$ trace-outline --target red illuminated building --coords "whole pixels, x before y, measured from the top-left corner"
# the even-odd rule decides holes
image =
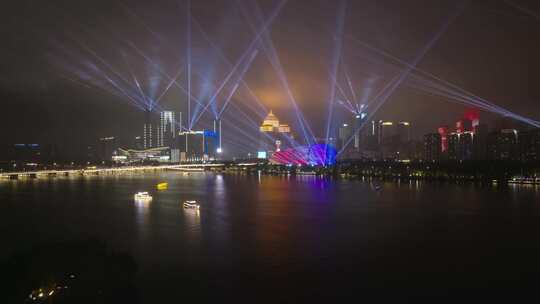
[[[464,113],[464,119],[470,121],[471,123],[472,130],[471,131],[475,132],[479,124],[479,112],[477,109],[471,108]]]
[[[474,133],[479,124],[479,111],[473,108],[469,108],[471,109],[466,110],[463,116],[463,118],[456,122],[456,133],[462,133],[467,132],[469,131]]]
[[[446,152],[448,148],[448,133],[449,129],[447,126],[443,126],[438,128],[438,132],[441,138],[441,152]]]

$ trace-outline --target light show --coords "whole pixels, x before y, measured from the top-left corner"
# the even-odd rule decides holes
[[[293,4],[286,0],[275,1],[269,6],[253,1],[222,1],[219,11],[227,12],[207,19],[203,3],[187,0],[176,10],[164,12],[149,7],[149,16],[140,8],[121,5],[110,12],[124,21],[113,33],[99,27],[92,29],[78,23],[67,33],[55,31],[46,47],[47,71],[53,71],[70,88],[92,95],[88,103],[99,100],[127,113],[132,112],[139,125],[128,137],[142,137],[142,147],[136,147],[133,140],[124,140],[128,148],[151,148],[179,145],[175,142],[177,133],[212,129],[219,134],[216,149],[222,159],[250,158],[253,154],[264,160],[275,153],[275,162],[312,163],[326,164],[334,161],[328,153],[336,148],[336,158],[376,158],[382,155],[380,138],[367,140],[367,128],[390,113],[399,112],[402,121],[424,120],[420,113],[435,110],[446,119],[455,107],[471,109],[464,117],[478,126],[480,112],[491,115],[492,119],[507,118],[531,127],[540,127],[540,121],[520,114],[530,114],[508,101],[473,86],[463,87],[458,79],[423,64],[426,58],[436,55],[441,43],[466,17],[467,3],[450,3],[445,12],[423,27],[424,31],[408,45],[385,46],[363,31],[352,31],[357,21],[363,19],[352,11],[362,5],[351,1],[337,1],[334,5],[326,4],[329,14],[321,24],[330,27],[313,35],[316,48],[306,48],[304,44],[283,43],[288,34],[275,29],[284,23],[296,24],[297,20],[286,13],[297,10],[300,4]],[[225,24],[216,31],[215,22],[217,17]],[[166,28],[155,20],[169,18]],[[317,152],[318,144],[327,144],[322,154]],[[431,104],[441,102],[449,104],[435,107]],[[350,126],[339,134],[344,124]],[[129,133],[122,129],[113,132]]]
[[[324,144],[316,144],[308,146],[299,146],[295,148],[291,148],[274,153],[270,159],[271,163],[286,165],[319,165],[317,166],[331,165],[335,163],[337,152],[335,148],[330,145]]]

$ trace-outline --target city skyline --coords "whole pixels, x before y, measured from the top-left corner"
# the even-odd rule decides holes
[[[534,119],[540,116],[534,102],[539,95],[517,77],[506,76],[528,73],[530,83],[536,79],[530,73],[538,63],[538,56],[527,56],[539,47],[537,41],[526,38],[538,31],[538,19],[529,13],[534,10],[534,3],[491,2],[458,3],[450,1],[433,5],[426,1],[415,1],[404,16],[402,30],[389,32],[385,20],[358,19],[358,14],[377,13],[392,15],[401,12],[397,1],[385,1],[381,11],[371,3],[348,2],[327,7],[324,1],[313,2],[299,21],[293,18],[295,9],[306,5],[302,1],[282,3],[248,1],[244,4],[210,1],[193,3],[187,15],[185,3],[164,2],[162,7],[149,8],[142,4],[103,4],[92,6],[92,12],[108,11],[103,17],[86,16],[83,20],[95,23],[96,28],[88,28],[83,21],[68,30],[64,26],[75,23],[67,17],[48,23],[36,33],[31,27],[7,21],[7,28],[12,29],[11,48],[3,51],[6,58],[10,58],[8,73],[0,77],[0,90],[9,109],[20,108],[24,124],[7,135],[10,142],[47,142],[78,141],[85,144],[103,136],[114,136],[124,141],[140,134],[134,131],[144,119],[143,110],[187,112],[187,82],[185,62],[188,54],[193,63],[190,69],[193,93],[189,115],[184,115],[196,129],[210,128],[216,116],[224,115],[224,132],[233,136],[225,139],[224,147],[231,141],[229,151],[247,152],[236,147],[245,145],[233,126],[250,129],[270,108],[297,130],[298,140],[311,141],[310,137],[335,137],[340,124],[363,103],[369,103],[382,92],[381,104],[372,104],[371,118],[395,121],[410,121],[414,124],[413,137],[418,138],[440,124],[449,124],[464,108],[445,99],[461,102],[470,97],[459,95],[447,82],[483,98],[502,108],[493,108],[494,114],[481,108],[483,121],[490,122],[506,110],[513,115]],[[43,7],[53,15],[80,14],[80,9],[67,4],[55,8]],[[13,49],[30,50],[22,36],[45,48],[43,54],[13,53]],[[419,65],[403,74],[403,80],[385,92],[385,87],[407,64]],[[128,87],[140,91],[146,103],[135,102],[123,93]],[[482,41],[463,41],[474,37],[462,35],[464,27],[474,29],[475,38],[484,37]],[[244,28],[232,41],[222,41],[235,28]],[[496,38],[486,27],[496,24],[502,29]],[[217,20],[230,26],[216,31],[213,25]],[[5,126],[15,123],[12,116],[1,117]],[[491,61],[498,62],[499,73],[493,73]],[[425,75],[435,75],[445,81],[437,83]],[[319,24],[316,30],[305,25],[316,20]],[[529,66],[514,64],[516,60],[526,60]],[[295,25],[295,32],[286,31],[287,25]],[[435,37],[429,28],[442,29]],[[37,130],[28,126],[29,121],[40,126]],[[164,11],[175,4],[178,11]],[[167,26],[157,21],[156,16],[162,17]],[[19,13],[24,4],[19,4],[14,11]],[[432,39],[429,49],[421,50]],[[115,30],[106,35],[107,27]],[[188,36],[193,45],[187,46]],[[123,77],[128,83],[119,84]],[[254,119],[249,123],[243,116]],[[413,59],[422,54],[417,63]],[[357,28],[362,23],[370,26]],[[501,39],[511,36],[514,40]]]
[[[24,0],[4,2],[0,11],[0,105],[0,239],[0,268],[5,279],[0,303],[313,303],[490,302],[507,298],[519,304],[537,296],[540,267],[540,91],[540,0],[146,0],[40,1]]]

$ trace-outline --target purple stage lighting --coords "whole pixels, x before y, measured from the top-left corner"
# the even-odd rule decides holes
[[[273,154],[270,160],[273,163],[285,165],[312,165],[323,166],[336,164],[335,163],[337,152],[335,148],[330,145],[324,144],[313,144],[315,145],[303,146],[299,146],[295,148],[290,148],[282,151],[276,152]]]

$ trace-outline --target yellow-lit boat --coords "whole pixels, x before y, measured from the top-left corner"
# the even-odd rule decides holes
[[[168,183],[164,182],[162,183],[157,184],[157,189],[160,190],[166,190],[168,187]]]

